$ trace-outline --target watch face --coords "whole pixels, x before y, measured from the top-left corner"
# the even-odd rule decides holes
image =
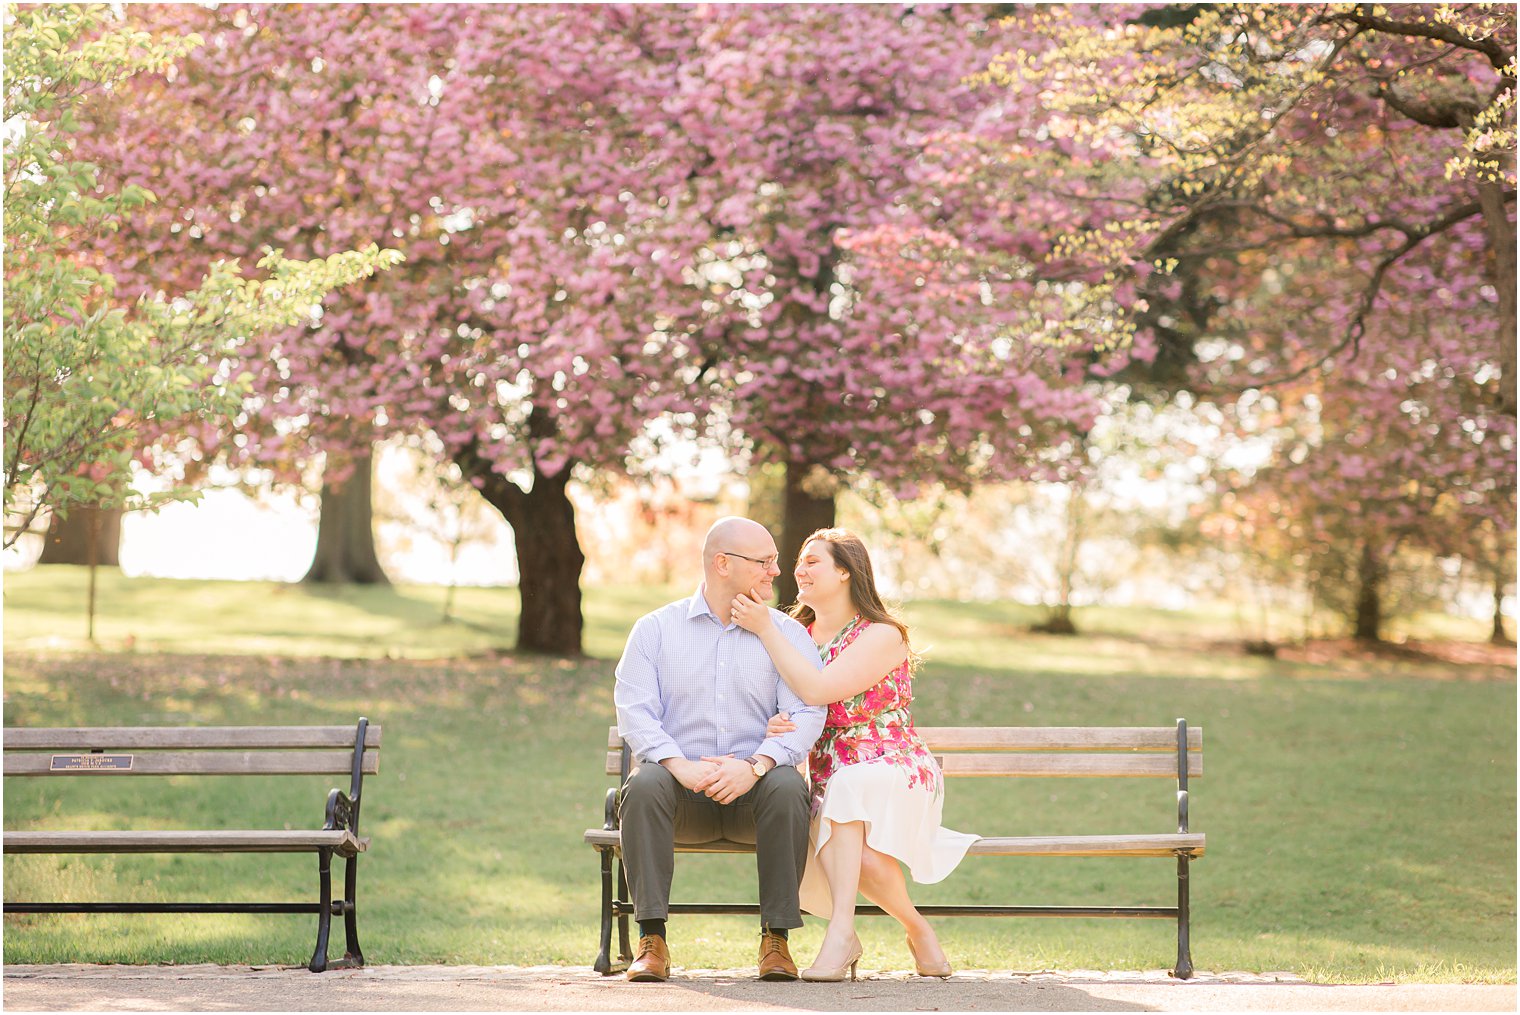
[[[762,762],[755,762],[752,766],[752,770],[757,777],[763,777],[767,771]]]

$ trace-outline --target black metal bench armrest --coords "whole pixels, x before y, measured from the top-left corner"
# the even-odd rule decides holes
[[[603,830],[613,830],[619,828],[618,804],[620,791],[614,788],[607,791],[604,807],[604,821]]]
[[[340,789],[334,787],[328,794],[323,830],[348,830],[357,837],[358,833],[358,809],[354,801]]]
[[[1185,718],[1178,718],[1176,722],[1177,730],[1178,781],[1177,796],[1178,815],[1177,822],[1179,833],[1187,833],[1189,829],[1188,747],[1188,728]]]
[[[615,830],[620,827],[618,813],[621,790],[628,780],[632,767],[632,753],[625,740],[621,745],[620,754],[620,769],[617,787],[608,790],[604,804],[604,830]]]
[[[350,791],[346,794],[335,787],[329,794],[327,805],[325,829],[346,828],[357,838],[363,778],[363,763],[367,730],[369,720],[361,715],[356,725]]]

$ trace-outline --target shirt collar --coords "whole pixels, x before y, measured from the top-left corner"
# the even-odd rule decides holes
[[[705,582],[700,584],[693,597],[688,601],[687,620],[694,620],[705,616],[726,630],[735,624],[732,619],[724,620],[713,613],[705,597]]]
[[[701,583],[689,603],[687,613],[687,619],[695,619],[704,615],[717,619],[707,602],[705,596],[705,583]]]

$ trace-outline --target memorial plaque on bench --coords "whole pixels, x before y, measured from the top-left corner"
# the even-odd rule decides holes
[[[82,754],[52,755],[50,762],[50,771],[131,771],[133,764],[133,754]]]

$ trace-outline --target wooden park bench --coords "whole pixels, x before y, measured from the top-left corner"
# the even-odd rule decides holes
[[[332,967],[363,966],[356,925],[356,863],[370,842],[358,834],[363,776],[378,774],[381,728],[360,717],[356,727],[226,727],[8,728],[4,730],[4,774],[8,777],[80,776],[105,780],[142,776],[254,775],[350,775],[349,792],[334,788],[327,795],[325,818],[320,828],[299,829],[49,830],[4,831],[4,853],[317,853],[320,901],[265,903],[243,902],[4,902],[5,913],[317,913],[317,944],[308,968],[315,973],[329,968],[327,953],[331,917],[344,917],[345,956]],[[344,896],[333,899],[330,861],[336,855],[345,859]]]
[[[1177,868],[1177,901],[1175,906],[922,905],[917,908],[926,916],[1130,917],[1176,920],[1177,960],[1172,975],[1185,980],[1193,975],[1189,938],[1189,864],[1205,851],[1205,835],[1189,831],[1189,779],[1202,775],[1202,731],[1179,719],[1173,727],[918,727],[918,732],[939,761],[945,777],[1050,777],[1117,778],[1152,777],[1176,779],[1176,832],[1111,835],[1053,835],[980,838],[969,850],[967,856],[1175,857]],[[600,949],[594,967],[605,976],[623,970],[631,960],[629,918],[633,911],[622,861],[617,798],[632,766],[632,757],[614,725],[610,729],[604,757],[605,773],[618,778],[618,787],[606,793],[604,827],[585,831],[583,839],[599,853],[602,883]],[[759,914],[756,903],[672,903],[670,914]],[[720,840],[701,844],[677,844],[677,853],[748,853],[753,845]],[[611,931],[615,920],[619,931],[619,962],[611,961]],[[857,914],[883,915],[879,906],[859,906]],[[1024,814],[1031,823],[1039,819],[1037,814]]]

